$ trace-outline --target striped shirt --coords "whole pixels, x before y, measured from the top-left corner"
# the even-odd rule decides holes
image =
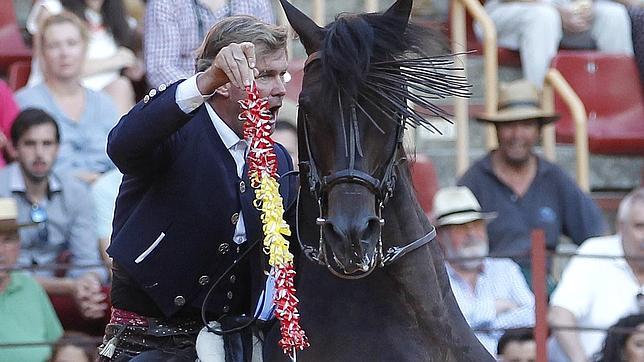
[[[223,7],[213,11],[198,0],[150,0],[147,4],[145,22],[144,53],[148,79],[151,86],[156,87],[163,83],[170,84],[180,79],[187,78],[195,73],[195,51],[199,46],[210,28],[221,19],[231,15],[251,15],[269,23],[274,23],[273,11],[270,0],[227,0]]]
[[[503,329],[533,326],[535,322],[534,297],[527,284],[518,265],[509,259],[486,259],[474,289],[465,280],[460,277],[450,265],[446,263],[446,266],[452,289],[460,309],[471,328],[475,331],[477,338],[492,355],[496,355],[496,346],[503,331],[476,331],[488,329]],[[498,298],[512,301],[518,307],[500,314],[496,314],[495,302]]]

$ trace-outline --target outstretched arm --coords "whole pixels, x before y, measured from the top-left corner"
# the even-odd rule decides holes
[[[176,83],[165,90],[161,87],[153,97],[147,97],[122,118],[112,130],[108,138],[108,154],[117,166],[124,174],[137,175],[145,175],[159,170],[165,165],[169,165],[178,148],[185,141],[177,131],[192,118],[196,109],[220,87],[228,83],[241,88],[252,83],[254,77],[255,57],[255,49],[253,44],[248,42],[238,44],[234,43],[222,48],[207,70],[183,82]],[[194,91],[197,95],[196,99],[188,97],[187,102],[181,94],[189,94]]]

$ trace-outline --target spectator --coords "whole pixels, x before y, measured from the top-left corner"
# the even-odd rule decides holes
[[[551,326],[603,328],[608,328],[623,316],[640,311],[638,300],[644,283],[644,198],[644,188],[639,188],[626,196],[620,204],[617,216],[616,235],[589,239],[582,244],[577,252],[580,256],[573,257],[565,269],[560,282],[553,294],[550,303],[549,321]],[[601,344],[606,334],[602,331],[581,331],[564,329],[555,331],[551,349],[554,361],[565,361],[566,357],[560,356],[562,351],[571,362],[586,361],[601,348]],[[583,255],[611,257],[602,259],[587,257]]]
[[[274,134],[273,132],[272,138],[277,142],[283,145],[293,160],[294,167],[297,169],[298,161],[298,150],[297,129],[290,121],[282,120],[278,120],[275,125]]]
[[[480,341],[492,355],[496,352],[498,341],[501,334],[497,329],[534,326],[534,297],[530,291],[521,273],[519,266],[509,259],[487,259],[488,251],[488,240],[484,221],[494,218],[495,214],[481,212],[481,207],[473,194],[465,187],[448,187],[438,191],[434,200],[434,208],[438,230],[438,239],[447,258],[446,267],[452,289],[462,313]]]
[[[15,270],[5,269],[15,267],[20,253],[20,241],[17,220],[18,213],[16,201],[11,198],[0,198],[0,344],[23,343],[40,343],[55,342],[62,334],[62,328],[47,296],[40,285],[28,274]],[[46,344],[36,346],[12,347],[0,347],[0,361],[46,361],[51,353],[51,347]]]
[[[593,202],[560,167],[545,160],[535,154],[534,147],[538,140],[542,126],[556,120],[559,116],[542,111],[539,107],[539,99],[536,87],[524,80],[501,84],[498,113],[478,115],[477,120],[492,123],[496,128],[499,147],[473,165],[460,180],[459,184],[470,188],[481,204],[484,211],[496,211],[500,216],[488,224],[488,234],[490,238],[490,250],[492,254],[528,255],[531,244],[531,230],[539,228],[545,230],[547,247],[550,251],[555,249],[562,234],[571,238],[574,243],[579,244],[588,238],[604,234],[607,229],[600,210]],[[529,273],[529,266],[525,258],[516,258],[517,262]]]
[[[91,194],[94,202],[96,214],[96,229],[98,234],[100,250],[102,258],[105,264],[111,269],[111,261],[105,250],[109,245],[112,228],[112,222],[115,208],[115,204],[123,176],[118,169],[113,169],[100,177],[91,187]]]
[[[117,120],[116,107],[109,97],[102,93],[95,92],[82,86],[80,82],[80,77],[87,45],[87,37],[82,22],[72,14],[65,13],[48,17],[41,28],[42,59],[44,68],[45,82],[19,91],[16,95],[16,99],[21,108],[33,107],[43,109],[53,116],[61,130],[60,154],[55,166],[57,171],[71,173],[88,183],[92,182],[102,173],[115,167],[106,154],[106,143],[107,135]]]
[[[602,350],[594,359],[598,362],[611,362],[615,361],[634,362],[639,362],[644,361],[644,314],[634,314],[622,318],[609,329]]]
[[[640,76],[640,81],[644,86],[644,0],[614,0],[620,3],[624,4],[627,8],[631,20],[632,28],[632,33],[634,53]]]
[[[536,86],[541,86],[552,59],[556,54],[561,40],[586,32],[595,43],[599,50],[614,53],[633,54],[630,21],[624,5],[608,1],[582,2],[569,0],[521,1],[487,0],[484,6],[496,27],[499,46],[517,50],[520,52],[524,77]],[[481,38],[482,32],[477,23],[474,29]]]
[[[145,22],[144,47],[145,61],[148,73],[148,81],[155,88],[163,84],[169,84],[194,74],[196,50],[201,43],[209,29],[220,20],[231,15],[252,15],[267,23],[275,23],[270,0],[211,0],[207,1],[189,0],[150,0],[147,5]]]
[[[11,146],[8,140],[12,123],[19,111],[18,107],[15,101],[11,90],[4,81],[0,80],[0,168],[6,164],[6,160],[12,158]]]
[[[77,332],[66,332],[54,347],[54,351],[50,360],[50,362],[91,362],[96,360],[97,356],[97,348],[98,344],[89,336],[83,333]]]
[[[497,349],[499,360],[501,362],[536,362],[536,343],[534,339],[533,328],[517,328],[513,329],[507,330],[499,340]]]
[[[37,226],[25,228],[20,231],[22,250],[19,261],[21,265],[48,265],[56,262],[63,253],[70,253],[70,264],[74,266],[93,265],[95,267],[71,268],[65,277],[58,277],[50,270],[38,270],[33,274],[48,293],[55,295],[67,295],[72,297],[82,315],[88,318],[99,318],[103,316],[107,306],[105,302],[106,295],[101,291],[101,283],[106,277],[106,268],[95,266],[100,263],[98,248],[98,240],[94,229],[93,204],[85,186],[74,178],[69,178],[52,171],[52,166],[57,156],[59,145],[59,135],[56,122],[42,110],[29,109],[20,113],[13,125],[11,133],[17,156],[16,161],[0,171],[0,197],[14,197],[18,205],[20,223],[39,222]]]
[[[120,114],[126,113],[134,104],[134,91],[130,79],[137,81],[143,77],[144,73],[142,61],[138,60],[133,52],[136,47],[135,34],[129,26],[121,0],[39,0],[34,6],[29,16],[27,27],[30,33],[34,35],[36,49],[40,48],[39,32],[44,20],[49,16],[59,14],[64,10],[68,10],[84,20],[89,30],[89,38],[86,55],[88,61],[84,63],[82,82],[83,86],[96,91],[102,90],[109,94],[117,105]],[[44,80],[36,57],[33,61],[29,85],[36,85]]]

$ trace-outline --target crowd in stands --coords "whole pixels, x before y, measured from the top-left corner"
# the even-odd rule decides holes
[[[64,331],[48,296],[67,298],[78,319],[102,321],[109,317],[109,258],[105,252],[110,240],[112,217],[122,175],[105,152],[108,132],[138,99],[135,84],[147,81],[148,99],[170,84],[195,73],[194,53],[212,25],[226,16],[248,13],[268,22],[276,22],[270,0],[21,0],[34,3],[25,25],[33,40],[32,68],[27,86],[14,92],[0,79],[0,361],[29,360],[40,361],[93,360],[96,354],[92,338]],[[499,45],[520,51],[524,79],[500,85],[498,112],[477,115],[478,120],[495,126],[499,146],[479,160],[452,186],[441,189],[435,195],[432,215],[445,256],[447,273],[461,311],[485,348],[502,361],[535,361],[536,350],[533,336],[535,299],[530,287],[532,268],[525,256],[530,253],[532,229],[544,229],[548,251],[555,251],[563,235],[580,247],[557,283],[548,263],[549,321],[553,331],[548,344],[551,361],[644,361],[644,261],[644,189],[633,190],[619,205],[615,235],[608,235],[609,228],[598,206],[582,191],[561,167],[538,156],[535,151],[543,126],[557,120],[557,115],[540,110],[539,90],[550,62],[561,46],[635,55],[644,84],[644,0],[559,0],[546,2],[489,0],[484,3],[497,28]],[[274,138],[284,144],[297,164],[297,131],[290,122],[277,125]],[[2,343],[51,342],[29,347],[2,347]],[[63,269],[51,268],[55,264],[71,265]],[[586,327],[599,330],[576,330],[569,327]]]
[[[644,3],[639,0],[632,0],[631,16],[637,26],[631,28],[631,19],[625,5],[619,1],[602,0],[598,1],[580,0],[518,1],[487,0],[484,5],[496,28],[499,46],[520,51],[523,76],[537,86],[541,86],[551,61],[560,47],[575,49],[597,49],[601,51],[618,54],[633,55],[633,33],[641,44],[641,35],[633,32],[642,26],[641,8]],[[481,37],[482,29],[476,25],[475,29]],[[641,49],[637,49],[641,65]]]

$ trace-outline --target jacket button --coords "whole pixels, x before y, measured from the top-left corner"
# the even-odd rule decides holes
[[[166,84],[160,84],[158,88],[159,91],[162,92],[166,90],[167,86]]]
[[[237,223],[239,219],[239,213],[234,213],[231,217],[231,222],[233,225],[237,224]]]
[[[240,193],[244,193],[246,189],[246,186],[244,181],[242,181],[244,180],[240,181],[239,186]]]
[[[231,308],[227,305],[225,305],[222,309],[223,313],[228,313],[230,309]]]
[[[184,297],[179,295],[174,298],[174,303],[175,305],[180,307],[184,305],[185,303],[185,299]]]
[[[146,94],[143,99],[144,104],[145,103],[148,103],[150,99],[150,96]]]
[[[230,291],[226,293],[228,294],[226,295],[229,300],[232,300],[233,298],[233,293],[234,292]]]
[[[198,279],[198,283],[203,286],[207,285],[208,284],[210,280],[208,276],[207,275],[203,275]]]
[[[236,276],[235,275],[231,275],[229,279],[230,283],[235,283],[236,280]]]
[[[148,94],[151,98],[155,96],[157,94],[157,90],[155,89],[151,89]]]
[[[230,245],[227,243],[223,243],[221,244],[220,244],[218,249],[219,251],[222,255],[227,253],[230,249]]]

